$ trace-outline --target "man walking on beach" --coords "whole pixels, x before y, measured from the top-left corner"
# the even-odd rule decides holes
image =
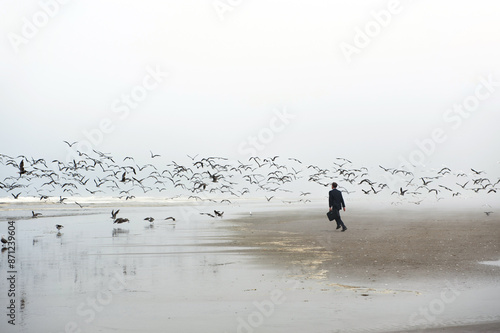
[[[334,218],[337,224],[337,228],[336,229],[342,228],[341,232],[342,231],[348,230],[347,229],[342,220],[340,216],[340,211],[343,207],[344,212],[345,210],[345,204],[342,195],[341,191],[337,190],[337,183],[333,181],[332,185],[332,189],[329,193],[329,210],[334,212]]]

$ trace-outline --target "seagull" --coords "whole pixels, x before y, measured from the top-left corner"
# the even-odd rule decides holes
[[[287,158],[290,160],[296,161],[297,162],[301,164],[303,163],[299,160],[295,158]]]
[[[77,143],[77,141],[73,142],[74,143],[70,143],[67,141],[62,141],[64,142],[71,148],[73,145]]]
[[[471,168],[471,172],[472,170],[475,174],[479,175],[485,171],[477,171]]]
[[[40,213],[35,213],[33,210],[32,212],[32,218],[36,218],[41,215],[43,214]]]
[[[449,191],[451,191],[453,190],[447,187],[442,185],[438,185],[438,186],[443,188]]]
[[[118,209],[115,213],[114,208],[111,213],[111,218],[115,220],[117,216],[118,212],[119,214],[120,209]]]
[[[151,223],[153,223],[154,219],[153,217],[147,217],[143,219],[146,220],[150,222]]]
[[[8,243],[7,238],[6,240],[3,234],[1,237],[1,243],[3,244],[7,244]]]
[[[491,211],[486,211],[488,212],[483,212],[488,216],[494,212]]]
[[[219,217],[222,217],[224,213],[224,212],[219,211],[215,210],[214,211],[215,215]]]
[[[208,171],[207,170],[208,175],[212,178],[212,182],[217,182],[218,180],[221,176],[216,174],[213,174],[213,175]]]
[[[388,172],[392,171],[390,170],[392,169],[383,167],[380,165],[378,166],[384,170],[384,171]]]
[[[21,161],[19,165],[19,174],[22,175],[26,173],[27,172],[24,168],[24,159],[22,160]]]
[[[162,155],[157,154],[153,154],[152,150],[151,152],[150,150],[151,156],[151,158],[159,157]]]
[[[173,217],[168,217],[163,220],[171,220],[175,221],[177,220]]]
[[[19,193],[15,195],[16,194],[11,193],[11,195],[15,198],[13,199],[18,199],[18,198],[21,193],[20,191]]]
[[[120,223],[130,222],[128,218],[118,218],[116,219],[115,219],[113,223],[122,224]]]
[[[442,168],[438,173],[439,174],[443,173],[442,174],[444,175],[447,171],[447,173],[451,173],[451,170],[447,167]]]
[[[64,226],[59,224],[54,225],[56,226],[57,230],[61,230]]]
[[[433,181],[425,181],[425,180],[422,176],[421,179],[423,181],[423,185],[426,186]]]
[[[76,204],[81,208],[83,208],[83,205],[82,205],[75,201],[75,205]]]

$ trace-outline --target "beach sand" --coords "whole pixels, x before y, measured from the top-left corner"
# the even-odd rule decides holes
[[[329,222],[321,209],[296,209],[292,207],[284,211],[255,214],[238,219],[241,237],[237,240],[236,245],[260,244],[263,252],[257,258],[271,267],[283,267],[300,280],[314,280],[339,294],[348,294],[351,299],[344,304],[338,306],[339,318],[330,318],[332,331],[412,331],[416,328],[428,331],[463,331],[470,323],[489,322],[484,326],[471,326],[470,331],[500,331],[499,319],[500,291],[499,284],[500,270],[498,266],[500,230],[500,221],[477,210],[471,211],[461,208],[456,212],[448,209],[394,208],[378,208],[363,209],[358,207],[341,213],[348,229],[345,233],[335,229],[335,222]],[[480,262],[490,262],[497,265],[487,265]]]
[[[215,219],[201,214],[221,207],[186,205],[143,207],[120,207],[122,216],[132,221],[118,226],[110,218],[111,205],[77,209],[51,205],[36,207],[44,216],[33,220],[27,207],[4,207],[0,213],[0,229],[6,234],[8,220],[16,220],[16,326],[8,324],[7,309],[0,322],[0,331],[5,332],[300,332],[494,332],[500,331],[500,278],[499,219],[493,215],[487,216],[480,210],[409,207],[393,207],[369,208],[355,205],[341,214],[349,230],[340,233],[327,219],[325,207],[316,205],[257,204],[251,203],[223,207],[224,217]],[[0,266],[0,304],[5,310],[12,297],[7,296],[8,282],[7,251],[3,251]],[[147,216],[155,216],[153,225],[143,220]],[[176,216],[176,222],[162,220],[168,216]],[[54,228],[55,223],[66,226],[59,232]]]

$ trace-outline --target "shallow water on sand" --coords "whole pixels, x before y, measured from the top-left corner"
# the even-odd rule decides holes
[[[257,267],[247,266],[242,276],[241,266],[249,249],[230,246],[230,231],[223,227],[229,224],[223,220],[200,215],[196,210],[193,214],[186,215],[190,208],[184,210],[184,219],[179,215],[182,207],[171,208],[157,207],[152,208],[124,208],[118,216],[130,218],[131,223],[113,224],[108,208],[76,211],[66,209],[58,210],[39,210],[43,215],[38,218],[31,218],[31,210],[4,211],[0,213],[3,233],[7,228],[5,216],[15,220],[15,269],[9,269],[7,261],[8,250],[3,251],[0,264],[1,290],[6,291],[9,286],[7,271],[15,271],[15,297],[8,297],[7,291],[0,294],[2,309],[13,298],[16,303],[15,329],[8,323],[4,313],[0,322],[1,330],[32,332],[34,328],[43,327],[43,332],[111,331],[138,330],[142,328],[164,330],[167,326],[176,327],[175,320],[181,321],[184,328],[200,326],[199,319],[219,313],[227,305],[223,299],[235,301],[231,294],[220,293],[216,300],[211,289],[219,289],[226,284],[229,291],[236,280],[244,284],[266,273]],[[216,328],[234,330],[237,321],[212,325],[210,331]],[[152,215],[156,220],[152,224],[142,219]],[[177,214],[177,222],[163,218]],[[55,228],[56,223],[65,226],[59,231]],[[197,320],[188,321],[196,313]],[[172,325],[165,323],[170,318]]]
[[[328,279],[319,266],[311,272],[306,261],[288,262],[280,249],[273,252],[268,247],[258,248],[258,244],[276,242],[272,236],[252,241],[248,234],[252,229],[246,227],[261,218],[260,223],[283,223],[274,217],[275,206],[238,205],[224,206],[224,218],[213,218],[199,213],[214,213],[211,204],[144,207],[121,206],[118,216],[129,218],[131,223],[116,225],[110,217],[111,207],[101,205],[81,209],[74,205],[36,205],[36,211],[44,215],[33,219],[30,206],[18,205],[0,209],[0,233],[7,235],[8,221],[15,220],[15,262],[13,270],[8,263],[8,250],[3,250],[0,256],[0,325],[0,332],[96,332],[285,332],[298,331],[321,332],[359,332],[402,331],[415,328],[411,321],[412,315],[439,302],[444,291],[449,299],[451,291],[438,285],[434,293],[421,294],[416,286],[414,290],[399,290],[395,284],[378,289],[368,285],[352,285],[349,281]],[[471,318],[461,324],[500,319],[497,311],[493,310],[500,288],[461,290],[453,303],[447,303],[436,324],[456,323]],[[15,302],[15,327],[8,323],[8,305],[12,298]],[[8,279],[11,270],[15,271],[15,296],[9,296],[7,290],[12,287]],[[284,265],[269,264],[262,258],[272,255]],[[308,221],[307,225],[323,230],[324,216],[320,222]],[[242,216],[247,216],[245,224],[231,219]],[[280,224],[287,233],[293,232],[289,224]],[[143,219],[149,216],[156,218],[153,225]],[[293,215],[289,207],[281,205],[281,210]],[[176,222],[163,219],[174,215]],[[65,225],[59,232],[55,224]],[[470,315],[471,303],[476,311]],[[297,235],[304,233],[298,228]],[[251,240],[241,243],[242,238]]]

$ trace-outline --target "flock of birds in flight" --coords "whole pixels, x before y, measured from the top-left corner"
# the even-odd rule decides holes
[[[286,203],[303,202],[311,202],[307,198],[312,192],[295,192],[288,186],[301,180],[329,188],[332,181],[336,181],[345,194],[377,195],[382,192],[401,198],[413,197],[416,203],[431,195],[438,200],[448,196],[461,196],[467,193],[479,193],[496,194],[500,189],[500,178],[490,180],[484,171],[470,168],[470,172],[455,172],[446,167],[419,175],[405,169],[389,168],[379,165],[378,170],[382,180],[373,178],[373,172],[366,167],[356,167],[349,159],[335,157],[330,168],[324,168],[314,165],[307,165],[295,158],[284,159],[278,156],[263,158],[253,156],[244,161],[231,161],[223,157],[208,157],[198,158],[187,155],[191,161],[184,165],[173,161],[167,164],[155,163],[161,156],[150,151],[150,163],[142,164],[136,163],[134,157],[127,156],[120,160],[108,153],[93,150],[91,154],[78,151],[79,158],[66,162],[55,159],[50,162],[42,158],[35,158],[22,155],[15,157],[0,154],[1,173],[11,173],[0,181],[0,193],[10,194],[15,199],[24,196],[39,197],[40,201],[59,197],[57,203],[66,204],[69,197],[83,196],[116,195],[121,199],[131,200],[140,194],[165,192],[176,195],[166,198],[172,199],[183,195],[195,200],[208,200],[216,202],[213,197],[225,197],[219,203],[231,203],[230,198],[239,198],[262,191],[267,201],[271,201],[280,192],[288,192],[297,197],[296,201],[282,201]],[[397,180],[397,188],[392,188],[388,179]],[[77,201],[73,203],[83,208]],[[64,141],[70,146],[75,144]],[[305,188],[302,183],[299,188]]]
[[[150,151],[150,163],[142,164],[136,163],[134,157],[127,156],[120,160],[109,153],[94,150],[90,153],[77,151],[79,157],[66,162],[55,159],[51,161],[21,155],[14,157],[0,153],[0,172],[9,174],[0,181],[0,193],[10,194],[15,199],[25,196],[36,197],[40,200],[68,204],[68,198],[86,195],[96,196],[114,195],[126,201],[135,199],[139,194],[167,192],[174,195],[165,199],[174,199],[183,196],[190,200],[232,204],[231,199],[251,196],[258,191],[269,202],[284,192],[297,200],[281,200],[284,204],[312,202],[308,197],[313,192],[295,191],[289,187],[295,183],[305,181],[322,187],[321,193],[326,195],[325,186],[328,190],[332,181],[336,181],[344,194],[357,193],[362,196],[377,195],[381,192],[396,197],[392,204],[400,204],[404,201],[419,205],[424,199],[433,198],[438,201],[446,197],[458,197],[475,193],[496,194],[499,190],[500,178],[490,180],[483,171],[472,168],[467,172],[455,172],[447,167],[417,175],[411,171],[400,168],[390,168],[379,165],[377,179],[373,179],[373,172],[364,166],[357,167],[349,159],[337,157],[332,162],[332,166],[328,168],[305,164],[297,158],[283,158],[276,156],[265,158],[253,156],[244,161],[231,161],[223,157],[208,157],[188,156],[188,163],[181,164],[174,161],[157,163],[161,156]],[[114,209],[111,216],[116,224],[130,222],[125,218],[117,217]],[[222,216],[223,212],[214,210],[214,214],[202,213],[214,218]],[[146,217],[147,222],[153,223],[154,217]],[[33,212],[33,219],[42,214]],[[298,188],[305,189],[304,183],[299,184]],[[70,147],[76,144],[63,141]],[[85,206],[74,201],[81,209]],[[64,226],[56,225],[58,231]],[[388,184],[398,184],[396,188]],[[485,212],[488,216],[493,212]]]

